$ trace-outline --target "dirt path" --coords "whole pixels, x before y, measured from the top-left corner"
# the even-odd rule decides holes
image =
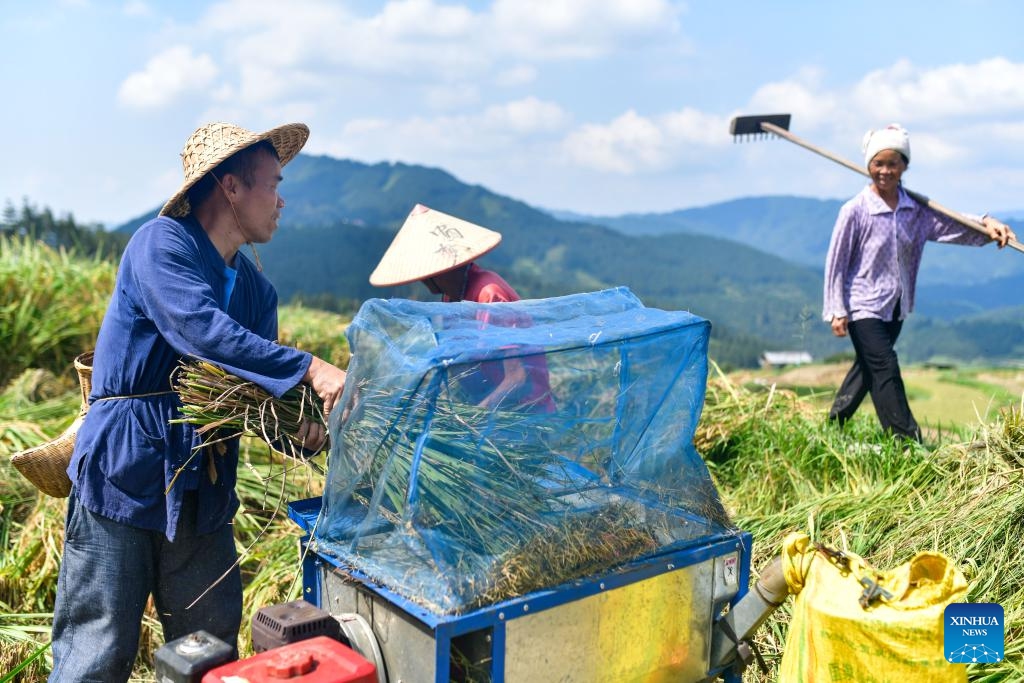
[[[826,365],[811,365],[799,366],[782,370],[742,370],[730,373],[729,377],[738,383],[755,382],[761,384],[769,384],[774,383],[781,387],[809,387],[832,388],[838,387],[849,368],[847,365],[830,364]]]

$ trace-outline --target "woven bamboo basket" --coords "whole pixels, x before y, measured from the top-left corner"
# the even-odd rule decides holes
[[[81,408],[79,414],[72,424],[66,428],[62,434],[53,440],[39,446],[11,455],[11,462],[19,472],[42,492],[53,497],[67,497],[71,489],[71,482],[66,471],[70,463],[75,441],[76,434],[88,410],[88,397],[90,393],[93,367],[93,351],[75,357],[74,366],[78,375],[81,392]]]

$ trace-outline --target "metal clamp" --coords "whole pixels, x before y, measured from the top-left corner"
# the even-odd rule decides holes
[[[874,577],[865,577],[859,578],[859,582],[864,588],[859,600],[862,609],[867,610],[880,600],[888,600],[892,598],[892,594],[881,586]]]
[[[820,543],[815,543],[815,549],[825,555],[828,560],[837,567],[844,576],[851,572],[850,558],[842,551],[833,549]]]

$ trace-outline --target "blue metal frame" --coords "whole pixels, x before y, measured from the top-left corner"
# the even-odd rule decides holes
[[[635,583],[679,568],[696,564],[735,551],[740,551],[740,569],[737,596],[730,601],[734,605],[748,590],[752,539],[750,533],[737,531],[717,534],[702,539],[700,544],[672,551],[653,557],[638,560],[605,574],[586,577],[561,585],[479,608],[471,612],[455,615],[441,615],[434,613],[381,585],[351,567],[335,561],[328,555],[322,555],[310,546],[311,536],[320,512],[322,499],[318,497],[288,503],[289,517],[306,532],[300,542],[303,553],[303,593],[306,600],[317,606],[321,605],[320,571],[325,564],[341,568],[345,574],[361,583],[364,587],[419,621],[433,632],[437,641],[435,668],[437,680],[447,681],[449,673],[449,655],[452,638],[484,629],[491,629],[493,649],[492,680],[501,681],[493,673],[505,670],[505,626],[510,620],[538,611]],[[740,683],[740,676],[721,669],[707,674],[723,676],[726,683]]]

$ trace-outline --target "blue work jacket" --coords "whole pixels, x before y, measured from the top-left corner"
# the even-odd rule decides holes
[[[201,443],[190,425],[168,423],[179,416],[180,401],[171,390],[170,375],[183,357],[202,358],[256,384],[278,397],[301,381],[311,361],[311,354],[277,343],[277,295],[272,285],[243,254],[237,252],[233,265],[237,275],[228,300],[226,264],[200,224],[191,216],[181,219],[158,217],[141,226],[130,240],[120,262],[114,290],[96,342],[89,411],[78,432],[68,473],[81,504],[99,515],[140,528],[161,531],[173,542],[185,489],[198,489],[197,533],[207,533],[230,521],[239,505],[235,490],[239,440],[227,442],[227,454],[211,456],[218,476],[209,476],[206,452],[193,450]]]

